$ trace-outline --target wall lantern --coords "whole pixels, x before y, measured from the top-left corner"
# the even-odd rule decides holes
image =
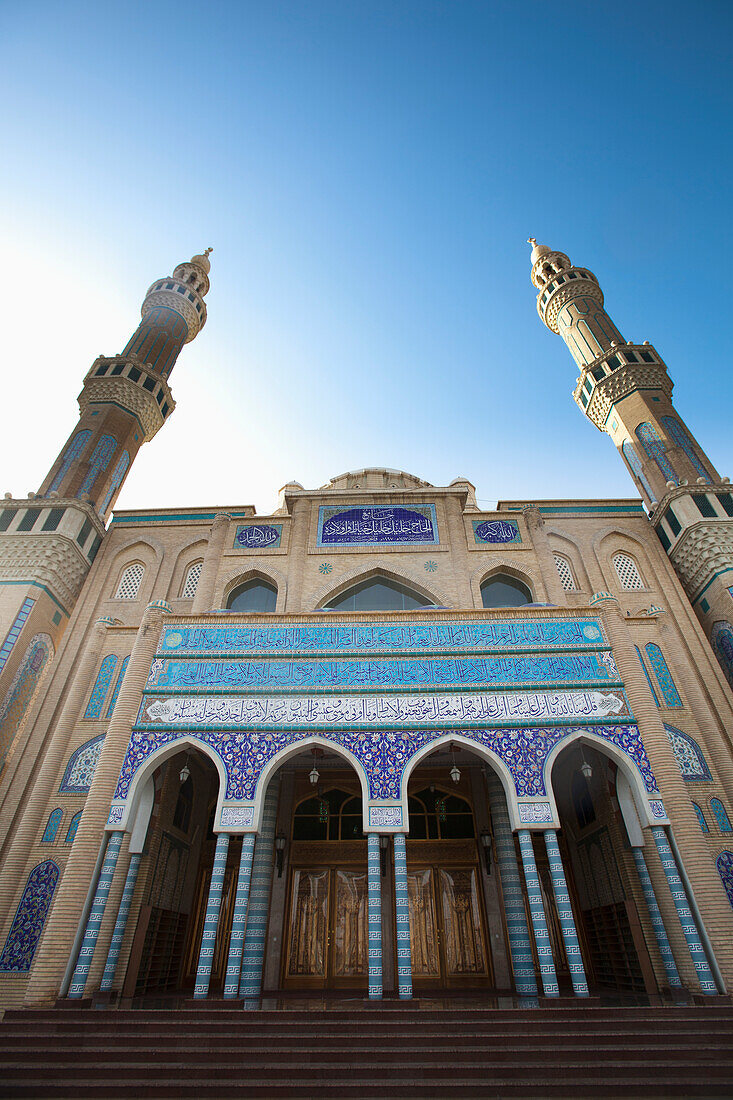
[[[282,878],[283,868],[284,851],[286,846],[286,838],[282,833],[278,833],[275,838],[276,861],[278,878]]]
[[[387,853],[389,845],[389,836],[386,834],[380,834],[379,838],[380,856],[380,868],[382,877],[386,877],[387,861]]]
[[[480,839],[484,854],[486,871],[487,874],[491,875],[492,843],[492,839],[491,834],[488,829],[483,829],[480,835]]]

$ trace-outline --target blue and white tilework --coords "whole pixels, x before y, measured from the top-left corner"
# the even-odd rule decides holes
[[[545,830],[544,835],[548,857],[549,867],[560,926],[574,992],[576,996],[587,997],[589,993],[575,924],[568,890],[555,830]]]
[[[648,643],[644,648],[651,664],[663,695],[665,703],[668,707],[682,707],[682,702],[673,679],[661,650],[655,643]]]
[[[716,865],[731,906],[733,907],[733,852],[725,851],[717,857]]]
[[[103,435],[99,439],[90,459],[90,467],[76,495],[79,497],[90,492],[99,473],[105,471],[117,447],[117,442],[113,436]]]
[[[193,995],[194,999],[205,999],[208,993],[220,912],[223,888],[225,876],[229,841],[229,833],[220,833],[217,837],[199,957]]]
[[[82,745],[72,754],[69,760],[59,789],[60,793],[87,793],[90,788],[94,773],[103,745],[105,735],[101,734]]]
[[[60,808],[55,808],[49,816],[42,838],[42,843],[53,843],[56,838],[61,820],[63,816],[63,810]]]
[[[88,919],[84,937],[78,955],[68,994],[70,999],[82,999],[103,918],[124,834],[120,830],[109,834],[105,855],[94,899]]]
[[[0,649],[0,670],[1,672],[16,643],[26,621],[35,603],[35,599],[26,598],[23,603]]]
[[[491,769],[486,769],[486,775],[492,823],[503,896],[505,917],[516,992],[521,996],[537,997],[537,988],[529,933],[514,840],[506,804],[505,792],[498,777]]]
[[[51,492],[58,491],[73,462],[80,458],[86,447],[91,437],[92,433],[91,429],[84,429],[76,434],[69,445],[64,455],[60,466],[50,485],[46,495],[48,496]]]
[[[128,869],[112,936],[100,987],[101,991],[111,990],[113,985],[120,952],[129,914],[138,874],[141,857],[141,853],[132,853]]]
[[[548,997],[559,996],[559,989],[556,976],[549,933],[546,922],[541,890],[533,849],[531,833],[527,830],[520,830],[517,834],[521,852],[528,900],[544,995]]]
[[[676,760],[684,781],[710,781],[712,776],[701,749],[694,739],[682,731],[665,723],[665,728]]]
[[[721,801],[717,798],[712,798],[710,802],[710,807],[716,820],[719,830],[723,833],[729,833],[733,832],[733,828],[727,813]]]
[[[239,994],[239,987],[246,927],[252,864],[256,838],[254,832],[242,835],[242,845],[231,930],[230,944],[223,995],[224,999],[236,999]]]
[[[394,845],[396,947],[398,978],[398,992],[400,999],[412,999],[411,941],[405,836],[401,834],[395,834],[393,839]]]
[[[270,782],[265,798],[262,825],[255,845],[240,985],[239,990],[240,996],[245,998],[244,1009],[258,1010],[262,984],[262,977],[273,868],[274,843],[278,797],[278,785],[275,779]]]
[[[682,988],[682,983],[676,965],[646,863],[642,847],[633,846],[631,850],[635,861],[639,878],[645,898],[651,921],[669,985],[673,988]]]
[[[347,509],[342,506],[321,506],[319,510],[317,539],[317,546],[437,544],[439,540],[435,504],[414,504],[409,508],[398,506],[362,505]]]
[[[130,656],[126,656],[123,660],[111,698],[108,706],[107,713],[108,718],[112,716],[122,684],[123,680],[130,658]]]
[[[369,832],[368,837],[367,865],[368,875],[368,937],[369,983],[368,990],[369,1000],[381,999],[383,990],[382,977],[382,931],[381,908],[381,867],[379,834]]]
[[[47,860],[34,867],[30,873],[0,957],[0,973],[25,973],[30,970],[31,965],[53,897],[60,873],[59,867],[52,860]]]
[[[99,718],[116,668],[118,659],[116,655],[110,654],[103,659],[84,715],[88,719],[95,719]]]
[[[688,900],[664,827],[655,825],[651,830],[657,847],[662,865],[697,974],[703,994],[717,995],[717,989],[703,947],[698,930],[691,912]]]
[[[263,549],[277,549],[281,546],[282,530],[282,524],[246,524],[237,526],[234,542],[234,549],[256,550]]]
[[[128,451],[124,450],[121,455],[115,467],[106,493],[99,510],[100,515],[104,516],[112,498],[121,483],[130,464],[130,456]]]
[[[521,536],[516,521],[500,520],[473,520],[472,523],[475,543],[479,545],[486,544],[496,544],[521,543]]]
[[[81,810],[74,814],[70,821],[65,838],[65,843],[70,844],[74,842],[81,819],[83,811]]]

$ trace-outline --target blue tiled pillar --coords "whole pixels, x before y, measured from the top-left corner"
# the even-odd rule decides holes
[[[223,888],[226,870],[229,837],[228,833],[219,833],[217,839],[199,957],[198,966],[194,989],[194,999],[205,999],[208,993],[220,912]]]
[[[246,926],[252,863],[256,837],[254,832],[242,835],[242,846],[232,924],[229,953],[223,997],[227,999],[237,998],[239,991],[240,976]]]
[[[83,995],[91,963],[94,953],[109,893],[124,835],[122,831],[114,831],[109,836],[105,856],[82,944],[80,948],[68,995],[72,999],[80,999]]]
[[[403,834],[394,834],[395,891],[396,937],[398,976],[398,991],[400,999],[412,999],[411,948],[405,838]]]
[[[670,988],[681,988],[682,984],[667,935],[649,874],[642,847],[633,846],[632,850],[639,878],[644,894],[651,921]]]
[[[549,866],[560,925],[572,983],[575,995],[579,997],[587,997],[589,993],[575,924],[568,890],[555,830],[545,830],[544,835],[548,856]]]
[[[529,930],[527,923],[519,869],[513,835],[511,828],[504,789],[498,776],[487,768],[486,777],[490,800],[490,810],[500,875],[509,945],[516,991],[519,995],[536,997],[538,992],[536,982]]]
[[[717,990],[689,904],[665,830],[662,826],[653,826],[651,830],[657,847],[670,890],[700,983],[702,993],[716,995]]]
[[[258,1009],[261,989],[273,867],[274,842],[278,799],[278,779],[272,779],[265,797],[262,826],[255,845],[239,993],[245,999],[243,1007],[250,1010]]]
[[[544,911],[540,884],[534,856],[530,830],[519,830],[518,836],[522,858],[530,911],[540,967],[540,971],[544,994],[547,998],[559,996],[559,990],[552,953],[552,949]]]
[[[371,832],[368,836],[368,942],[369,964],[369,999],[381,999],[383,992],[382,963],[382,935],[380,839],[378,834]]]
[[[141,857],[141,853],[132,853],[115,924],[100,988],[101,992],[111,990],[113,983],[137,879]]]

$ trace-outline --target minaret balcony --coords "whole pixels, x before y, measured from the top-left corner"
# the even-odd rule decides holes
[[[650,345],[614,344],[608,351],[584,367],[573,392],[574,399],[581,409],[601,431],[605,431],[608,418],[614,405],[637,390],[655,390],[671,398],[673,383],[667,372],[665,364]]]
[[[167,382],[134,355],[109,357],[98,357],[84,380],[84,387],[78,399],[82,415],[89,405],[110,403],[119,405],[136,417],[145,435],[145,441],[151,440],[175,408],[175,402]]]

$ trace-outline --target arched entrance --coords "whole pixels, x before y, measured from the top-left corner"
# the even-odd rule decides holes
[[[576,741],[559,753],[552,767],[552,783],[561,825],[558,841],[589,985],[599,990],[627,994],[641,994],[658,991],[636,901],[641,891],[618,803],[617,790],[618,764],[594,745]],[[559,980],[567,975],[567,966],[554,903],[546,851],[543,844],[535,843],[535,850]]]

